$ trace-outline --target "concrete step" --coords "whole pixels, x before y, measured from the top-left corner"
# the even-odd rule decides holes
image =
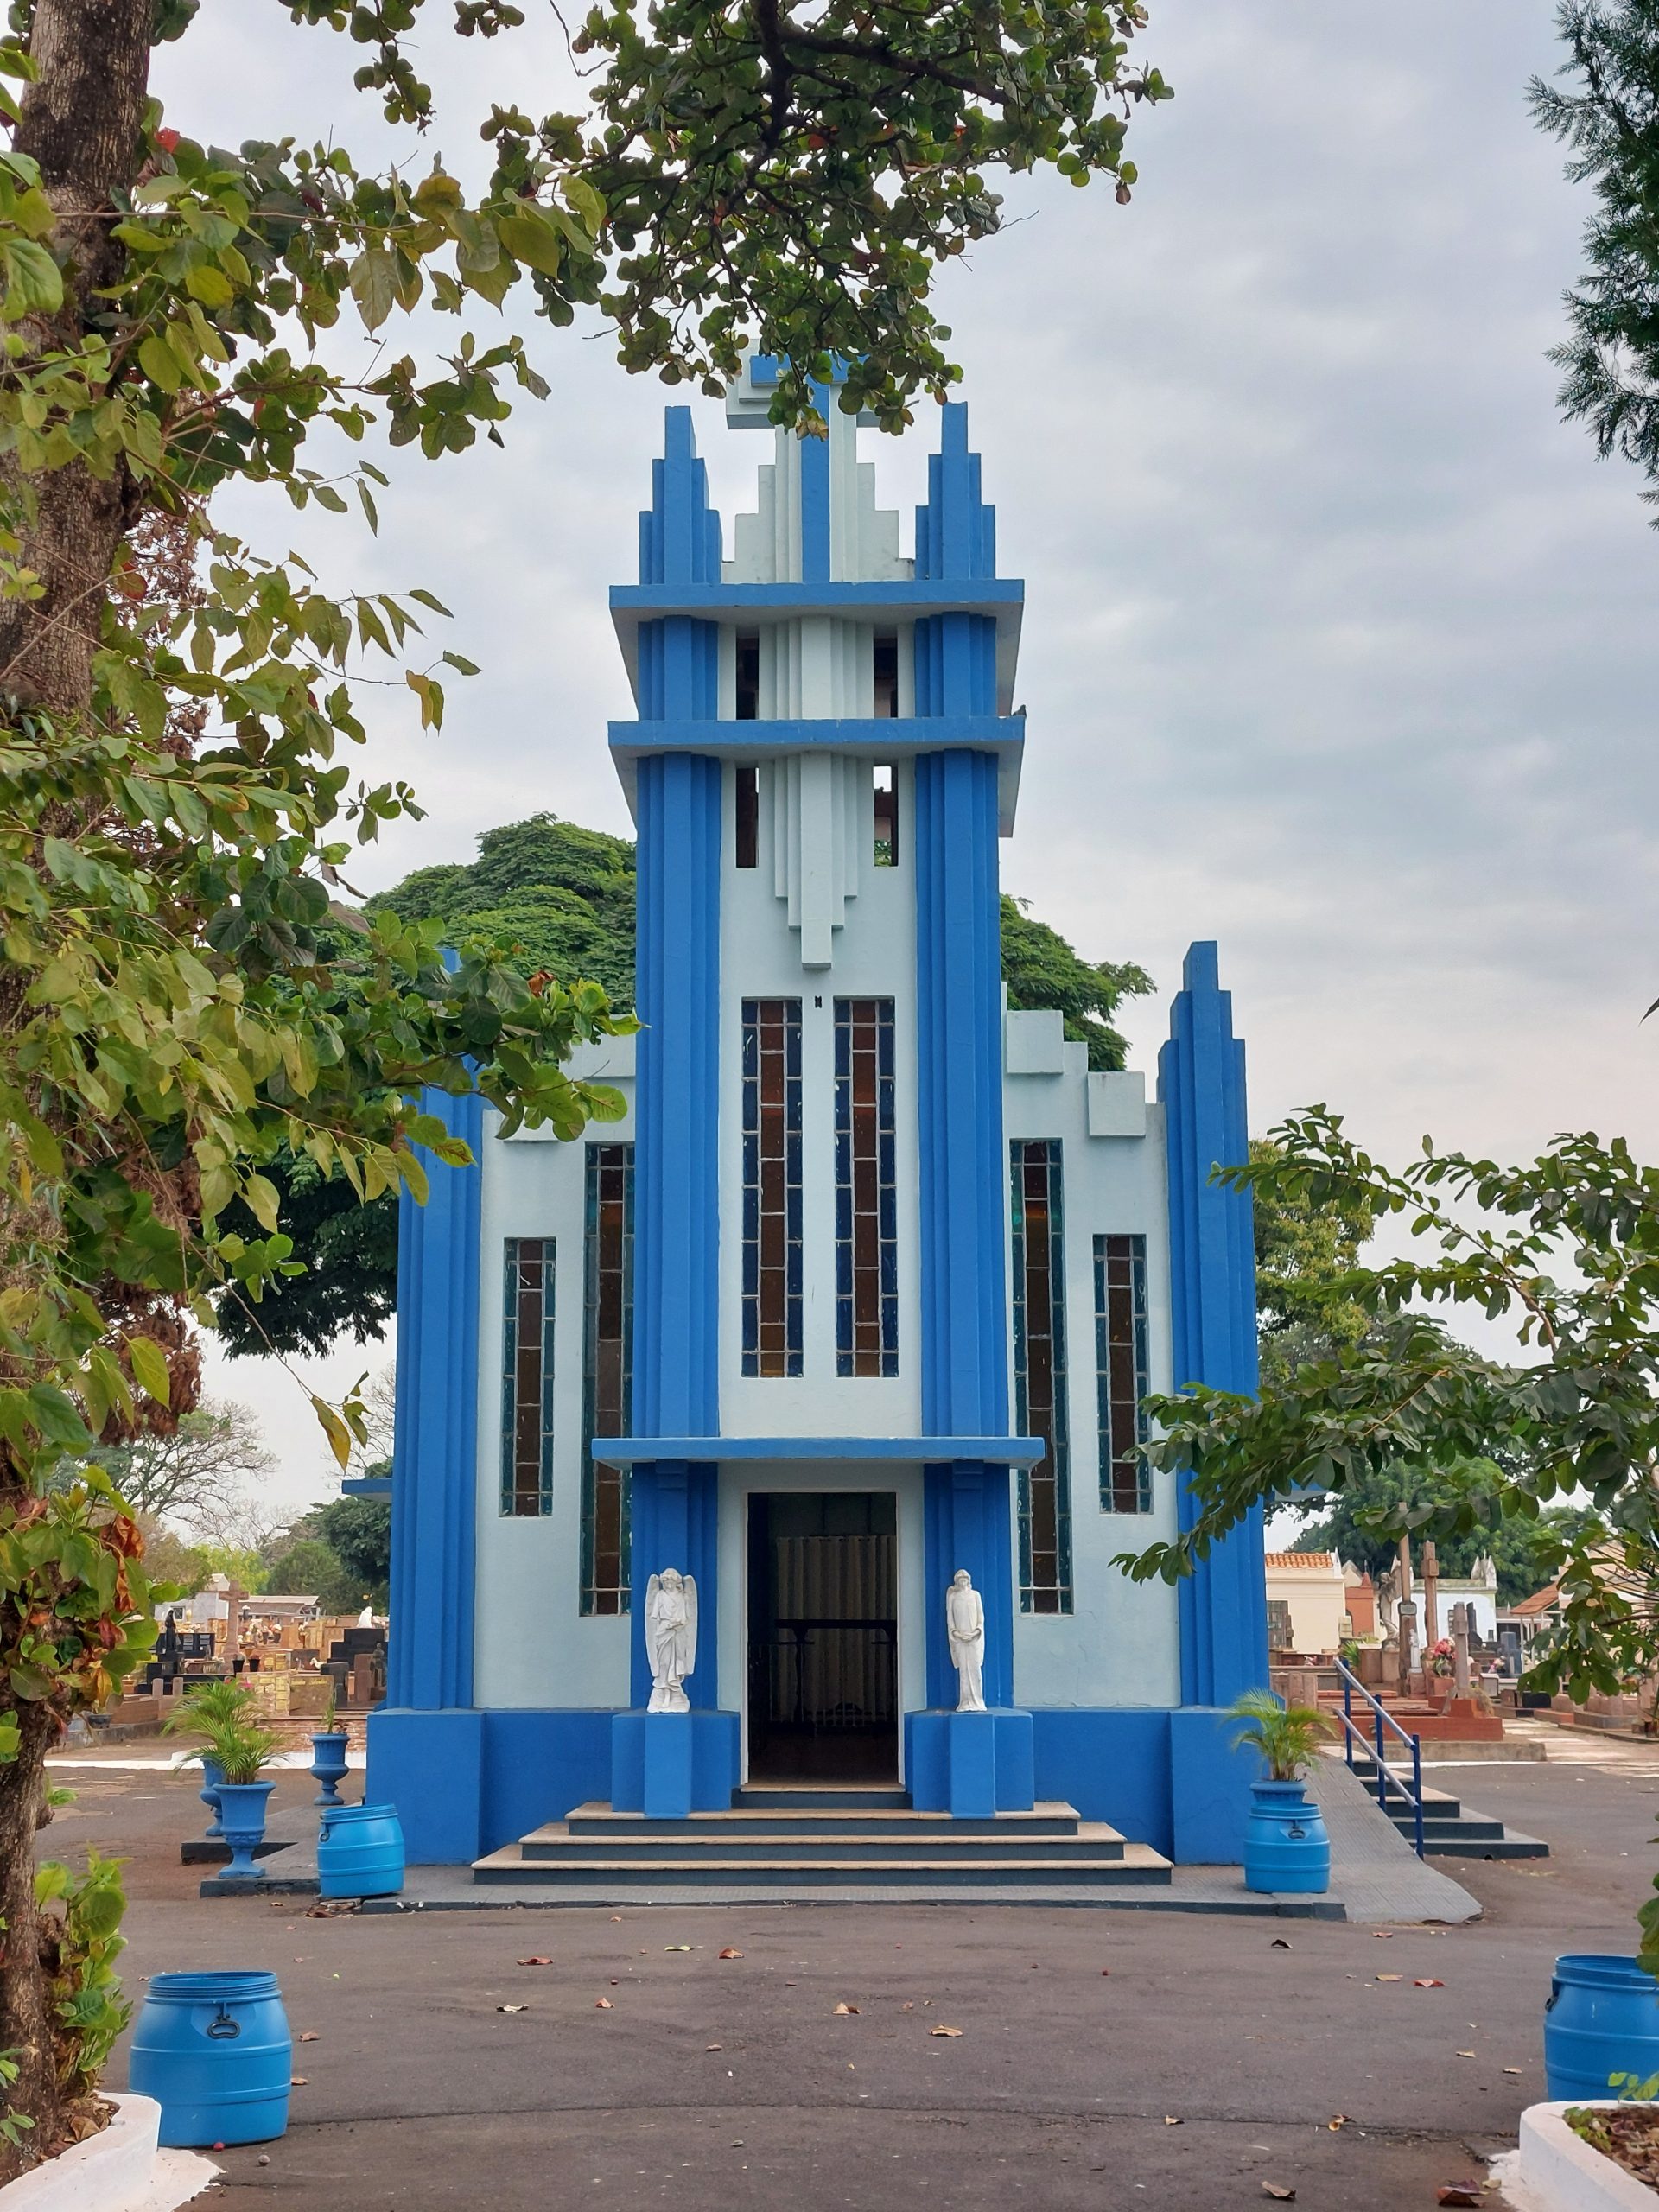
[[[953,1891],[960,1887],[990,1888],[1163,1886],[1170,1883],[1171,1863],[1146,1846],[1120,1843],[1120,1856],[1077,1859],[1052,1855],[978,1861],[959,1855],[873,1863],[861,1858],[805,1860],[663,1858],[564,1857],[555,1862],[525,1859],[521,1844],[512,1844],[473,1864],[474,1882],[481,1885],[634,1889],[702,1887],[900,1887],[919,1891]]]
[[[1121,1859],[1125,1845],[1116,1831],[1101,1823],[1080,1823],[1073,1834],[1044,1836],[929,1834],[911,1838],[846,1836],[812,1831],[785,1838],[747,1834],[608,1835],[601,1838],[570,1833],[564,1824],[551,1823],[521,1840],[519,1849],[525,1863],[550,1865],[603,1858],[619,1867],[640,1861],[690,1866],[707,1862],[855,1863],[873,1868],[950,1860],[986,1866],[1042,1859],[1064,1861]]]
[[[798,1785],[753,1783],[741,1786],[734,1794],[734,1809],[886,1811],[910,1809],[912,1803],[910,1794],[899,1783],[869,1785],[830,1783]]]
[[[877,1811],[835,1807],[782,1809],[741,1805],[728,1810],[694,1813],[684,1819],[658,1819],[631,1812],[618,1812],[606,1803],[594,1801],[574,1808],[561,1825],[572,1834],[607,1840],[645,1836],[683,1839],[689,1835],[743,1837],[835,1836],[844,1839],[987,1836],[1075,1836],[1080,1822],[1075,1807],[1052,1800],[1027,1811],[956,1818],[946,1813],[888,1808]]]

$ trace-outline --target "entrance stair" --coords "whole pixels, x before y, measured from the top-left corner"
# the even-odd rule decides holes
[[[1425,1785],[1422,1792],[1425,1855],[1448,1855],[1501,1859],[1540,1858],[1548,1856],[1548,1844],[1519,1832],[1507,1829],[1501,1821],[1463,1806],[1459,1796]],[[1414,1834],[1412,1806],[1390,1796],[1387,1815],[1401,1834],[1411,1840]],[[1355,1757],[1351,1771],[1368,1786],[1376,1783],[1376,1759]]]
[[[767,1887],[997,1888],[1163,1886],[1171,1881],[1171,1862],[1103,1823],[1085,1821],[1065,1802],[1040,1802],[1031,1810],[965,1818],[916,1810],[901,1787],[747,1786],[737,1790],[730,1810],[695,1813],[684,1819],[657,1819],[593,1802],[473,1863],[475,1885],[616,1889]]]

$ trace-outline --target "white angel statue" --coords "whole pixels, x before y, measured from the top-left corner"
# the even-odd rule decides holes
[[[966,1570],[957,1570],[946,1593],[946,1624],[951,1662],[958,1675],[958,1711],[985,1712],[982,1688],[982,1666],[985,1645],[985,1624],[982,1602]]]
[[[683,1685],[696,1665],[698,1615],[697,1591],[694,1578],[670,1567],[650,1577],[645,1595],[645,1634],[653,1685],[647,1708],[649,1712],[686,1712],[691,1708]]]

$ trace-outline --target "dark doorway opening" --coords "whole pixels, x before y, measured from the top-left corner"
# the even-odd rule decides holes
[[[747,1522],[749,1770],[751,1780],[892,1782],[898,1774],[897,1693],[896,1502],[893,1492],[753,1493]]]

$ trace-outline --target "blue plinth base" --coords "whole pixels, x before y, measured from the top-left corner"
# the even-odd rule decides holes
[[[695,1811],[729,1809],[739,1778],[740,1721],[737,1713],[713,1710],[653,1713],[637,1710],[615,1713],[611,1719],[611,1803],[615,1810],[641,1813],[654,1818],[682,1818]]]
[[[1030,1810],[1034,1802],[1034,1744],[1033,1714],[1024,1710],[998,1709],[990,1712],[923,1711],[906,1716],[906,1773],[913,1803],[918,1809],[982,1817],[1001,1811]]]

